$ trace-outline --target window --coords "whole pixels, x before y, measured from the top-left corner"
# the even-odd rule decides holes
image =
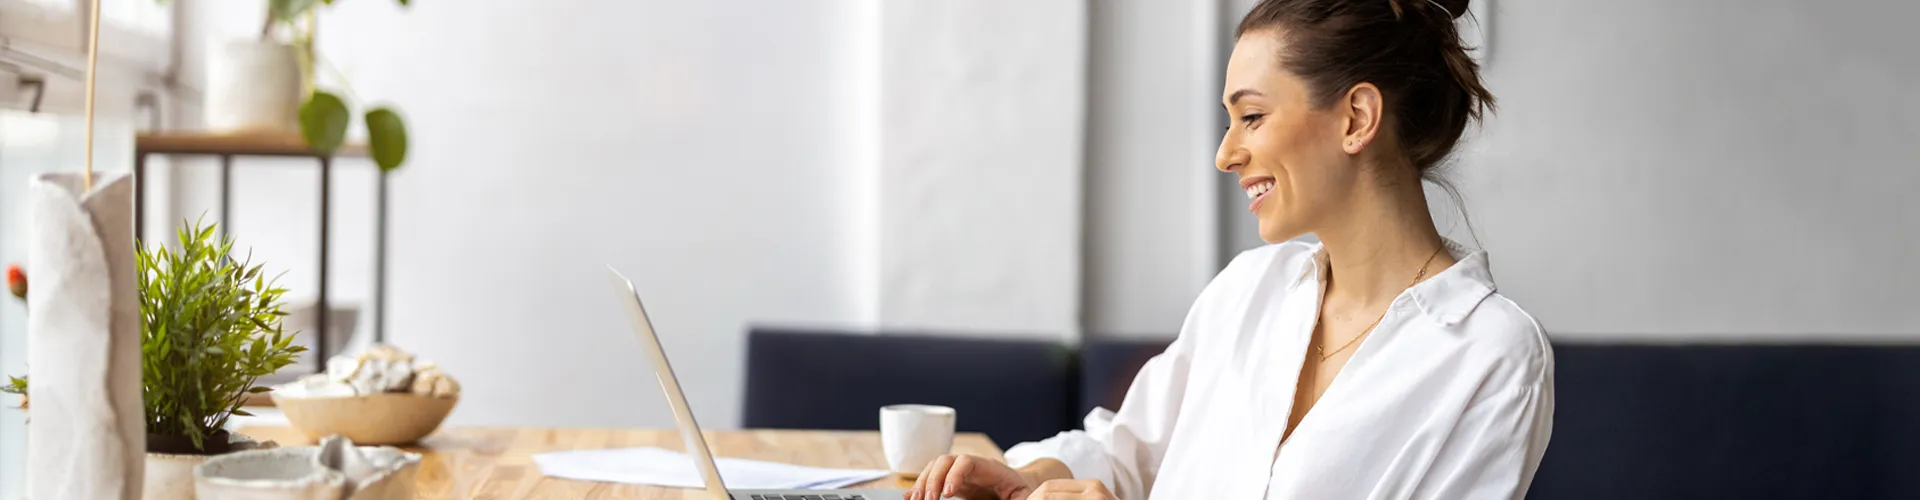
[[[102,24],[116,26],[132,32],[148,35],[160,39],[170,39],[173,9],[172,2],[167,2],[164,6],[160,0],[103,0]],[[58,2],[62,0],[34,0],[44,2]]]
[[[170,57],[174,9],[172,2],[162,3],[157,0],[102,0],[101,64],[114,70],[138,72],[156,75],[164,72]],[[59,61],[84,63],[89,20],[84,15],[92,0],[0,0],[0,38],[8,48]]]

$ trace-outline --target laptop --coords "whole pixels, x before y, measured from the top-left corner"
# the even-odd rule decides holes
[[[905,490],[726,490],[715,462],[672,370],[663,348],[647,316],[637,291],[629,280],[609,265],[612,275],[652,364],[658,382],[667,399],[686,446],[702,476],[706,497],[716,500],[896,500],[904,498]]]

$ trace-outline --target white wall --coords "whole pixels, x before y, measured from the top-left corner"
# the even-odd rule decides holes
[[[1111,338],[1168,337],[1177,331],[1192,300],[1220,266],[1218,210],[1213,207],[1219,187],[1233,182],[1214,168],[1212,159],[1223,114],[1218,106],[1222,29],[1216,25],[1220,11],[1206,2],[1170,2],[1155,0],[1090,1],[1090,38],[1085,189],[1086,264],[1084,301],[1087,334]]]
[[[1232,180],[1213,170],[1211,159],[1217,140],[1219,77],[1214,59],[1224,60],[1218,8],[1210,3],[1124,0],[1092,2],[885,2],[882,84],[885,97],[880,129],[882,245],[881,323],[891,327],[931,326],[982,335],[1010,335],[1075,340],[1074,332],[1107,337],[1155,337],[1176,331],[1192,298],[1220,265],[1220,223],[1211,200]]]
[[[1458,173],[1502,290],[1523,303],[1561,339],[1683,341],[1853,340],[1910,341],[1920,337],[1920,289],[1920,201],[1910,195],[1920,180],[1920,65],[1907,26],[1920,12],[1920,3],[1865,0],[1802,2],[1790,0],[1684,2],[1631,0],[1612,2],[1496,2],[1489,83],[1503,108]]]
[[[610,261],[636,278],[700,415],[714,427],[737,425],[744,367],[742,335],[749,324],[816,325],[1072,340],[1079,329],[1086,47],[1086,6],[1074,3],[890,3],[852,0],[800,6],[711,7],[609,1],[575,7],[596,15],[568,15],[523,3],[420,4],[403,14],[386,2],[344,2],[322,17],[321,47],[363,99],[398,102],[414,130],[411,161],[393,180],[388,339],[449,365],[468,387],[455,424],[662,425],[669,423],[599,265]],[[289,270],[288,285],[312,293],[316,175],[306,161],[248,160],[236,175],[235,234],[272,265]],[[367,305],[371,284],[372,175],[363,162],[335,173],[332,291],[337,301]],[[201,2],[187,5],[205,28],[188,55],[197,82],[208,42],[255,33],[260,12]],[[183,177],[180,212],[192,214],[218,207],[210,168]]]
[[[1080,325],[1081,177],[1086,86],[1087,17],[1085,3],[999,0],[978,2],[882,2],[879,198],[880,323],[890,328],[938,330],[1072,340]]]
[[[854,151],[836,131],[857,118],[841,80],[853,72],[855,2],[725,4],[610,0],[569,3],[566,9],[534,1],[418,2],[405,14],[386,1],[343,1],[322,19],[322,52],[340,66],[360,97],[398,103],[412,126],[411,161],[392,180],[389,340],[438,360],[462,379],[467,391],[452,424],[667,425],[670,421],[601,265],[610,262],[636,279],[702,419],[717,427],[737,426],[746,321],[838,325],[858,320],[851,266]],[[252,162],[237,179],[236,235],[272,267],[292,270],[287,282],[302,291],[312,288],[312,168]],[[366,299],[370,284],[371,176],[363,164],[335,176],[335,288],[343,297]],[[256,31],[258,8],[201,1],[192,8],[211,21],[202,42]],[[183,204],[207,206],[214,198],[188,195]]]

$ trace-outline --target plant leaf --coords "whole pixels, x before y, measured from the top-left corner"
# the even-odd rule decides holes
[[[24,395],[28,394],[28,381],[26,377],[19,377],[9,376],[9,384],[4,386],[0,386],[0,392]]]
[[[256,386],[248,389],[247,393],[253,394],[270,392],[274,389],[272,387],[264,386]]]
[[[405,160],[408,144],[408,138],[404,121],[396,111],[386,107],[380,107],[367,112],[364,119],[368,129],[369,144],[372,157],[383,171],[391,171],[397,169]]]
[[[274,20],[291,22],[314,7],[317,0],[269,0],[269,12]],[[331,0],[326,3],[331,4]]]
[[[302,105],[299,111],[299,117],[301,133],[310,148],[317,153],[324,155],[330,155],[336,151],[343,142],[350,117],[350,113],[344,101],[331,93],[316,91]]]

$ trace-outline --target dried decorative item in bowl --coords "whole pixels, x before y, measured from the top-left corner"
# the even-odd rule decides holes
[[[295,428],[314,439],[336,434],[342,435],[358,443],[374,445],[409,443],[426,436],[436,429],[451,411],[458,399],[460,387],[457,381],[437,365],[390,345],[377,345],[359,353],[329,359],[327,372],[308,376],[274,388],[273,398]]]

